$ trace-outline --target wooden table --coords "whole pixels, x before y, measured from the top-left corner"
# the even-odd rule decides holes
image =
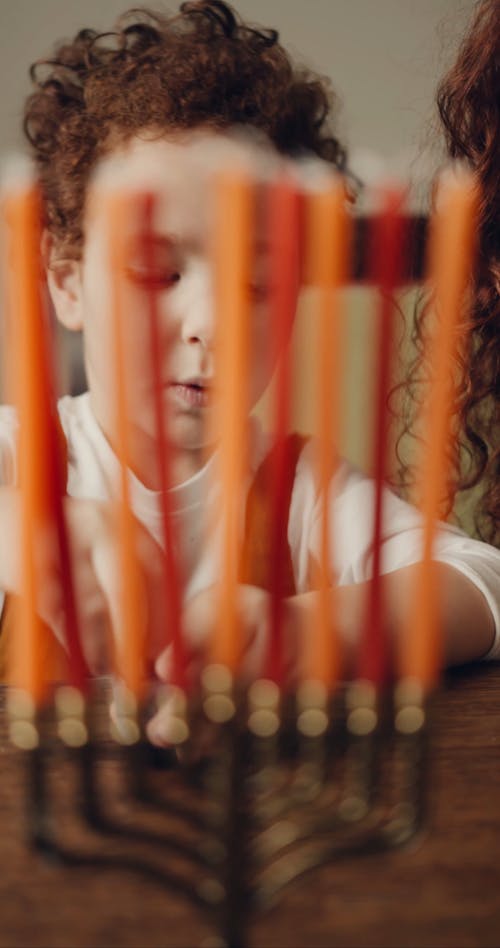
[[[405,850],[346,859],[315,871],[287,891],[276,908],[252,923],[249,935],[250,946],[309,946],[413,946],[433,948],[440,946],[500,946],[500,666],[480,667],[464,669],[449,676],[437,701],[431,777],[431,812],[425,834]],[[23,779],[20,764],[4,744],[1,751],[0,794],[1,867],[0,876],[0,948],[158,948],[175,948],[214,944],[211,926],[181,897],[165,891],[155,878],[129,870],[117,840],[92,838],[89,852],[101,852],[110,862],[123,860],[120,868],[99,869],[90,858],[88,866],[70,869],[45,862],[26,848],[23,841]],[[54,773],[55,791],[61,795],[60,829],[71,834],[65,801],[71,800],[71,772],[63,768]]]

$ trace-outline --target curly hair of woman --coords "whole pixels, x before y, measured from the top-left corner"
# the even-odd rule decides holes
[[[456,417],[457,440],[453,458],[455,470],[453,488],[459,494],[475,487],[474,520],[477,534],[486,541],[500,547],[500,4],[499,0],[484,0],[476,5],[472,20],[453,65],[439,84],[437,102],[449,158],[464,162],[477,176],[481,192],[477,233],[477,260],[471,279],[464,318],[468,323],[470,341],[467,352],[462,354],[458,368],[460,375]],[[409,371],[408,386],[409,406],[404,434],[412,433],[422,377],[424,344],[427,321],[432,309],[432,299],[422,305],[417,305],[413,333],[416,354]],[[403,484],[408,483],[408,468],[402,464]]]

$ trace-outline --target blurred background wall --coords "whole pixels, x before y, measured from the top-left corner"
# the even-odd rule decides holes
[[[473,6],[473,0],[236,0],[235,5],[244,18],[279,29],[283,42],[302,60],[330,77],[344,104],[339,124],[353,152],[367,149],[410,169],[422,147],[433,112],[433,100],[436,83],[453,54]],[[56,39],[69,37],[81,27],[110,28],[116,16],[135,3],[120,0],[0,0],[0,153],[18,147],[21,142],[19,130],[23,98],[29,90],[27,71],[30,63],[48,52]],[[176,10],[178,3],[166,1],[162,9]],[[152,1],[151,7],[161,9],[163,4]]]
[[[455,55],[456,49],[474,5],[473,0],[236,0],[236,7],[245,19],[278,29],[285,45],[303,62],[330,77],[342,104],[337,123],[340,134],[348,143],[352,167],[366,180],[384,163],[387,170],[408,176],[412,182],[412,208],[425,209],[429,183],[440,158],[439,137],[434,116],[434,99],[437,82]],[[54,40],[71,36],[82,27],[110,29],[116,16],[129,6],[124,0],[0,0],[0,158],[23,146],[20,128],[23,99],[30,89],[27,73],[30,62],[49,53]],[[345,452],[356,462],[365,465],[369,442],[366,423],[372,393],[367,382],[372,351],[369,316],[374,302],[371,290],[356,288],[349,293],[349,322],[350,356],[346,394]],[[301,428],[310,427],[311,358],[307,306],[297,324],[296,345],[299,367],[298,395],[296,399],[295,422]],[[414,301],[411,292],[403,303],[410,312]],[[178,4],[165,2],[163,9],[175,10]],[[75,349],[66,344],[78,362],[78,344]]]

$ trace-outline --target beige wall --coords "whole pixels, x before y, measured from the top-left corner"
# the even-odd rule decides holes
[[[436,82],[452,55],[473,5],[473,0],[236,0],[236,6],[244,17],[279,29],[284,42],[306,62],[331,78],[343,101],[341,127],[353,151],[369,148],[407,168],[419,150],[429,124]],[[21,140],[19,129],[22,101],[29,88],[26,69],[33,60],[47,53],[55,39],[70,36],[81,27],[109,28],[117,14],[136,3],[131,0],[31,0],[0,0],[0,153],[18,146]],[[166,2],[164,8],[177,9],[177,3]],[[151,6],[161,8],[161,3],[151,0]]]
[[[377,351],[374,314],[377,302],[375,293],[367,287],[353,286],[346,289],[341,306],[339,324],[339,344],[341,348],[340,369],[342,376],[340,384],[341,412],[341,429],[339,433],[339,452],[365,471],[370,471],[372,464],[372,440],[374,424],[374,368]],[[291,357],[295,382],[291,413],[292,417],[291,428],[305,433],[314,431],[316,426],[317,340],[314,328],[318,326],[317,296],[310,290],[304,293],[299,308],[292,338]],[[405,315],[409,324],[416,297],[416,287],[406,287],[398,296],[399,311],[395,311],[393,375],[399,378],[408,352],[404,321]],[[272,384],[255,410],[267,428],[272,425],[274,390]]]

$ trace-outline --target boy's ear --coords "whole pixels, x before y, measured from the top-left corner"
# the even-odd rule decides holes
[[[61,258],[57,254],[52,236],[47,231],[43,232],[41,246],[42,256],[47,276],[47,283],[56,315],[61,324],[70,330],[82,330],[83,320],[82,289],[81,284],[81,265],[79,261]]]

